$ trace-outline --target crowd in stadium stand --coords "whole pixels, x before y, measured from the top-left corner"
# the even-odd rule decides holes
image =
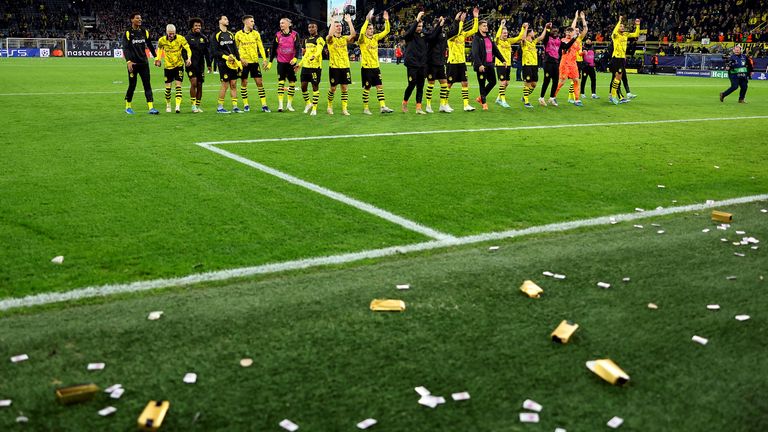
[[[609,41],[611,32],[618,16],[623,15],[630,19],[642,18],[642,29],[648,29],[647,40],[663,42],[663,55],[671,55],[694,49],[689,46],[682,48],[677,44],[709,38],[712,42],[768,42],[768,3],[755,0],[718,1],[706,0],[613,0],[609,2],[564,0],[488,0],[482,2],[482,17],[507,18],[509,27],[517,27],[525,21],[540,29],[549,20],[560,26],[568,25],[576,9],[584,6],[589,22],[591,35],[597,41]],[[116,40],[127,25],[129,12],[140,11],[144,20],[144,26],[155,31],[158,38],[167,23],[173,23],[185,30],[189,18],[196,15],[204,19],[208,33],[217,30],[216,17],[221,14],[227,15],[234,28],[239,28],[239,18],[247,13],[255,15],[256,29],[268,35],[277,31],[279,18],[286,16],[294,20],[294,28],[303,31],[309,20],[301,15],[302,2],[285,0],[265,0],[257,2],[234,0],[209,1],[205,0],[169,0],[161,2],[146,0],[121,1],[73,0],[0,0],[0,37],[66,37],[71,40]],[[469,10],[471,3],[464,0],[423,0],[419,2],[391,0],[370,0],[365,2],[365,8],[390,9],[393,32],[383,45],[394,46],[407,23],[412,21],[420,10],[426,10],[432,18],[442,15],[452,18],[460,10]],[[364,14],[361,10],[357,17],[359,22]],[[87,29],[82,23],[93,25]]]

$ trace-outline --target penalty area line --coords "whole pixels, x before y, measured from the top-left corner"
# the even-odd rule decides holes
[[[614,221],[623,222],[701,210],[712,208],[768,200],[768,193],[719,201],[711,204],[696,204],[655,210],[638,213],[628,213],[533,227],[523,229],[489,233],[413,244],[314,258],[188,275],[183,277],[87,287],[66,292],[41,294],[19,298],[8,298],[0,301],[0,311],[97,297],[101,297],[197,284],[206,282],[223,281],[238,278],[332,265],[345,264],[364,260],[416,252],[525,236],[537,234],[568,231],[584,227],[606,225]]]
[[[645,121],[607,122],[580,124],[559,124],[503,127],[459,129],[391,132],[363,134],[334,135],[326,136],[313,136],[291,137],[232,140],[204,142],[196,143],[197,145],[208,146],[231,144],[282,142],[356,138],[387,137],[417,135],[451,134],[456,133],[474,133],[508,131],[517,131],[547,129],[553,129],[616,126],[653,125],[664,124],[687,123],[741,120],[768,119],[768,116],[743,116],[741,117],[725,117],[659,120]]]

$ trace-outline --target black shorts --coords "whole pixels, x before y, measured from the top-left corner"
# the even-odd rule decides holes
[[[363,88],[368,88],[377,86],[382,85],[381,72],[379,68],[361,68],[361,79]]]
[[[171,83],[175,81],[183,81],[184,76],[184,72],[183,67],[178,67],[170,69],[164,69],[165,83],[167,84]]]
[[[281,81],[296,82],[297,78],[295,73],[294,66],[289,63],[278,62],[277,65],[278,80]]]
[[[197,65],[193,63],[192,65],[186,68],[186,72],[189,78],[195,78],[201,83],[205,81],[205,64]]]
[[[247,64],[249,65],[243,67],[243,69],[241,73],[240,77],[247,80],[249,77],[256,78],[262,78],[262,74],[260,66],[258,61]]]
[[[321,78],[322,68],[308,68],[304,67],[306,68],[302,68],[301,75],[300,79],[302,83],[308,82],[314,85],[319,85]]]
[[[341,84],[343,85],[351,83],[351,76],[349,68],[329,68],[329,74],[330,84],[333,86]]]
[[[446,65],[427,65],[427,81],[438,81],[447,79],[446,70]]]
[[[507,66],[496,66],[496,72],[498,76],[499,81],[508,81],[510,78],[510,72],[511,68]]]
[[[554,62],[544,62],[543,68],[544,70],[545,78],[548,77],[555,79],[559,79],[559,64]]]
[[[413,82],[417,84],[422,83],[422,85],[426,77],[426,67],[412,67],[408,66],[407,69],[407,74],[409,86]]]
[[[522,77],[525,82],[538,82],[539,76],[538,78],[539,66],[528,66],[524,65],[522,68]]]
[[[230,68],[223,62],[217,62],[219,71],[220,81],[225,82],[233,81],[239,78],[240,72],[236,70]]]
[[[624,73],[625,63],[625,59],[623,58],[617,58],[613,57],[610,62],[610,71],[612,74],[619,73]]]
[[[458,64],[452,64],[448,63],[446,67],[447,73],[447,79],[449,83],[462,82],[468,81],[467,74],[467,69],[466,64],[462,63]]]

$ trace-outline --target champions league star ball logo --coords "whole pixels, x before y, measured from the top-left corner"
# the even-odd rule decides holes
[[[330,17],[330,22],[343,22],[343,18],[345,14],[349,14],[353,21],[356,17],[356,13],[355,0],[332,0],[328,2],[329,10],[328,16]]]

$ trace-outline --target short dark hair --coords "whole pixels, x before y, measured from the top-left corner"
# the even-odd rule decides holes
[[[221,18],[227,16],[223,14],[219,14],[218,16],[217,14],[217,22],[221,20]]]
[[[242,17],[242,21],[246,21],[245,20],[254,18],[253,15],[245,15]]]
[[[137,15],[140,16],[141,14],[139,12],[135,11],[130,14],[130,18],[128,19],[133,20]]]
[[[196,17],[189,19],[189,26],[190,30],[194,25],[194,24],[199,23],[203,28],[204,24],[203,19]]]

